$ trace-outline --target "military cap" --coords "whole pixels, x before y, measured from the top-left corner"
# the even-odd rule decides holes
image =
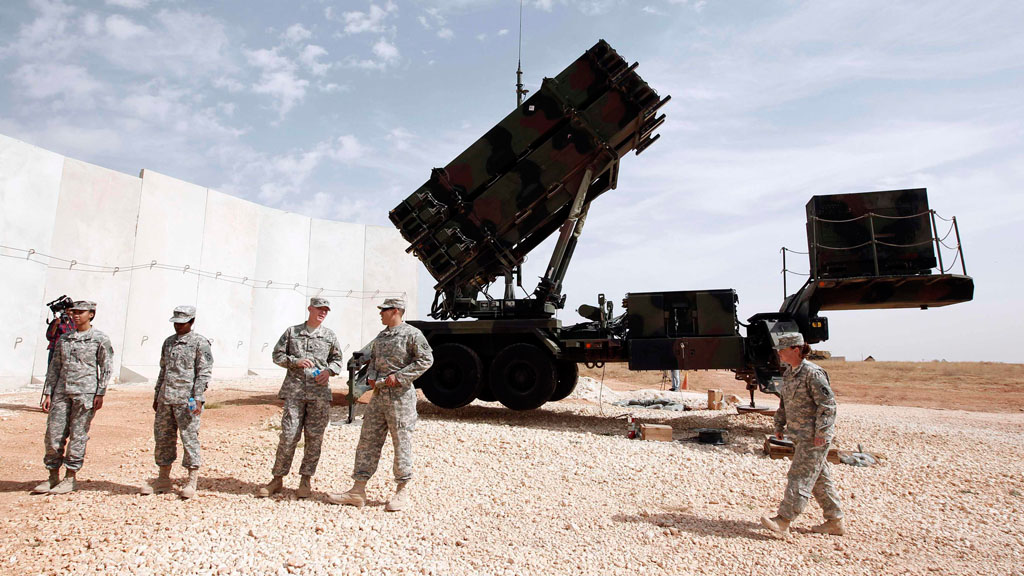
[[[173,310],[173,315],[170,319],[171,322],[176,323],[185,323],[195,319],[196,309],[194,306],[178,306]]]
[[[311,297],[309,306],[314,307],[324,307],[330,309],[330,303],[328,299],[321,297]]]
[[[777,343],[774,347],[775,350],[779,350],[791,347],[803,346],[805,342],[801,333],[797,332],[785,332],[777,334]]]
[[[382,310],[395,308],[400,309],[404,311],[406,307],[404,298],[388,298],[384,300],[383,304],[377,307]]]
[[[96,303],[92,301],[78,300],[80,301],[75,301],[69,310],[94,311],[96,310]]]

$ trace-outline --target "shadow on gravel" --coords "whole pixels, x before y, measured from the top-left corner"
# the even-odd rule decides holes
[[[283,401],[278,398],[276,394],[265,394],[267,395],[249,396],[214,402],[206,408],[209,409],[216,409],[222,406],[237,406],[260,405],[270,405],[283,406]]]
[[[667,412],[641,409],[632,411],[616,406],[605,415],[586,415],[542,409],[527,411],[513,411],[497,404],[493,406],[472,405],[452,410],[440,408],[428,402],[420,401],[417,407],[419,418],[465,422],[477,422],[558,431],[588,432],[595,434],[626,437],[625,414],[634,413],[640,421],[669,424],[674,428],[676,441],[685,441],[697,428],[722,428],[727,430],[727,438],[751,437],[759,440],[773,429],[772,419],[764,416],[708,411]]]
[[[40,407],[34,405],[16,404],[0,404],[0,410],[6,410],[28,412],[44,413]]]
[[[757,520],[742,521],[701,517],[686,513],[662,513],[645,516],[618,514],[612,517],[616,522],[641,523],[648,523],[661,528],[673,527],[681,531],[704,535],[767,541],[774,540],[772,536],[767,535]]]

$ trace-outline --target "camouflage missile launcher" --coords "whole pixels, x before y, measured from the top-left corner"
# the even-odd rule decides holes
[[[495,307],[486,300],[476,302],[477,293],[497,278],[507,276],[521,264],[528,253],[571,219],[574,223],[596,197],[616,185],[619,159],[632,150],[639,154],[659,137],[652,133],[665,119],[654,114],[665,101],[603,39],[554,78],[546,78],[537,92],[443,168],[433,169],[429,180],[389,213],[391,219],[435,280],[440,303],[431,313],[435,318],[476,317],[550,317],[559,306],[560,274],[564,275],[564,263],[560,261],[539,289],[539,298],[517,302],[518,307],[505,313],[504,306]],[[566,246],[560,258],[571,257],[571,247]]]
[[[601,40],[554,78],[545,79],[539,90],[443,168],[435,168],[427,181],[391,211],[390,218],[437,283],[430,321],[410,321],[425,334],[434,350],[434,365],[415,382],[432,404],[453,409],[477,400],[497,401],[514,410],[527,410],[567,397],[577,384],[580,363],[596,368],[606,362],[626,362],[635,370],[728,369],[747,384],[753,406],[755,390],[774,393],[773,379],[782,373],[774,348],[781,333],[800,332],[809,344],[828,339],[828,319],[818,316],[819,310],[939,306],[970,300],[974,291],[971,277],[945,273],[932,211],[924,189],[816,196],[807,205],[811,278],[800,290],[786,297],[780,311],[753,315],[745,326],[737,320],[737,295],[732,289],[629,293],[624,301],[625,313],[615,315],[612,304],[599,294],[597,306],[583,305],[578,312],[589,321],[565,327],[553,315],[564,303],[561,286],[592,201],[616,186],[620,160],[630,151],[641,152],[659,138],[653,133],[666,117],[656,112],[669,98],[660,98],[608,44]],[[558,238],[543,276],[529,298],[515,298],[512,281],[527,254],[558,230]],[[504,297],[491,297],[486,290],[504,276]]]

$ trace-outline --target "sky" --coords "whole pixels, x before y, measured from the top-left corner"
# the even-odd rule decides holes
[[[782,301],[781,247],[806,251],[805,204],[814,195],[925,187],[933,210],[958,220],[967,272],[976,282],[974,302],[929,310],[829,311],[831,339],[819,347],[850,359],[1024,362],[1021,346],[1024,227],[1024,2],[991,2],[623,0],[523,0],[521,59],[526,87],[534,91],[601,38],[608,41],[660,95],[671,95],[660,140],[641,155],[624,157],[617,189],[594,201],[565,282],[564,324],[580,321],[574,310],[603,293],[616,304],[626,292],[736,288],[741,318],[778,309]],[[0,10],[0,133],[81,160],[130,174],[149,169],[280,209],[318,218],[388,226],[387,212],[513,109],[521,7],[517,0],[234,1],[150,0],[4,0]],[[523,282],[531,290],[550,256],[550,241],[531,253]],[[790,255],[790,293],[807,270],[806,256]],[[434,281],[420,269],[420,310],[428,310]]]

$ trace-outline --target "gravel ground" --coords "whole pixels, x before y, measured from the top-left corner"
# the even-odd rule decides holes
[[[758,523],[759,515],[772,512],[781,496],[789,460],[770,460],[759,452],[764,434],[771,431],[770,417],[701,410],[676,413],[602,405],[576,398],[523,414],[479,402],[457,411],[442,411],[422,401],[416,439],[415,509],[391,514],[382,507],[392,489],[390,443],[385,448],[381,469],[368,486],[369,505],[361,510],[325,504],[325,492],[346,490],[359,428],[342,424],[346,408],[334,408],[312,500],[295,500],[298,456],[283,496],[260,500],[251,495],[268,477],[277,441],[278,413],[265,405],[269,387],[231,382],[248,390],[219,393],[232,401],[208,411],[202,432],[204,466],[198,499],[185,502],[173,495],[139,496],[135,491],[153,472],[149,393],[143,389],[120,389],[111,394],[138,417],[127,428],[95,428],[79,491],[68,496],[29,496],[26,491],[43,478],[41,463],[43,416],[17,407],[34,401],[29,394],[3,398],[2,432],[7,444],[0,480],[0,574],[485,574],[518,575],[583,574],[1024,574],[1024,415],[851,405],[840,405],[839,447],[852,450],[859,443],[883,460],[874,468],[832,467],[847,514],[847,537],[813,535],[807,529],[821,521],[820,509],[813,503],[788,539],[772,538]],[[662,443],[626,439],[624,415],[674,426],[676,442]],[[728,445],[715,447],[693,443],[689,430],[708,426],[729,428]],[[247,421],[223,417],[228,410],[254,415]],[[117,417],[105,410],[96,421]]]

